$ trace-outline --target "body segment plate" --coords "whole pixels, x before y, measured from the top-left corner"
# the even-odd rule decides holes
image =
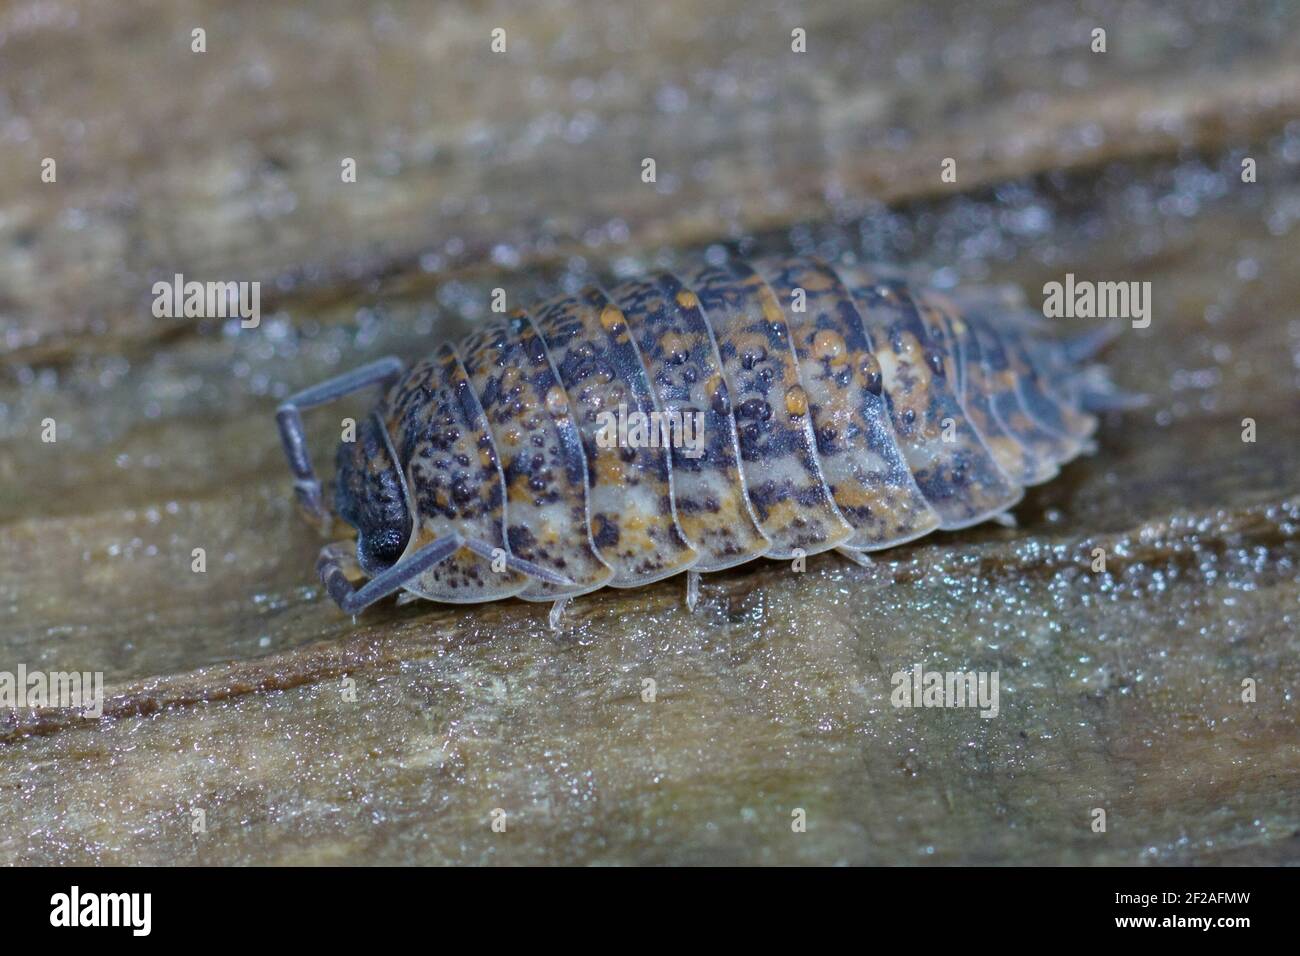
[[[487,417],[502,466],[506,487],[507,538],[512,553],[574,580],[572,588],[533,579],[519,596],[530,600],[547,600],[591,591],[606,584],[614,573],[598,555],[592,542],[588,515],[586,462],[581,440],[569,411],[567,397],[536,330],[524,312],[472,334],[459,346],[464,366]]]
[[[932,337],[942,336],[957,369],[955,390],[963,411],[1004,472],[1019,484],[1027,486],[1042,482],[1056,473],[1055,457],[1041,454],[1047,436],[1038,431],[1024,410],[1016,390],[995,390],[986,369],[977,339],[957,315],[953,304],[937,293],[920,290],[913,293],[921,317]]]
[[[1066,357],[1059,341],[1053,338],[1045,320],[1020,308],[999,309],[989,303],[989,297],[976,289],[954,296],[962,310],[963,319],[980,334],[985,353],[992,359],[1000,374],[1005,370],[1013,376],[1026,409],[1042,425],[1053,431],[1074,439],[1075,451],[1070,454],[1071,458],[1088,445],[1087,440],[1096,429],[1096,418],[1079,409],[1077,397],[1067,383],[1077,378],[1078,369],[1073,367]]]
[[[615,571],[610,586],[631,588],[690,568],[700,558],[677,523],[671,491],[671,463],[666,449],[639,444],[633,430],[640,415],[647,426],[657,408],[653,392],[622,312],[601,290],[590,286],[577,295],[549,301],[534,312],[536,324],[562,382],[587,455],[592,537],[599,554]]]
[[[807,391],[821,465],[837,506],[856,531],[844,546],[861,550],[880,549],[919,537],[939,526],[939,517],[923,496],[897,443],[881,390],[881,375],[860,315],[848,291],[830,266],[809,259],[787,258],[758,263],[759,269],[782,305],[799,364],[801,382]]]
[[[624,282],[611,290],[611,296],[624,313],[656,393],[665,428],[653,430],[651,435],[668,439],[672,464],[672,483],[678,519],[687,537],[703,554],[694,571],[719,570],[763,555],[771,544],[757,525],[741,473],[735,425],[716,343],[695,296],[670,274],[657,274]]]
[[[1080,388],[1083,380],[1079,369],[1072,368],[1059,342],[1014,326],[1009,326],[1006,330],[994,328],[1010,355],[1012,369],[1023,383],[1022,390],[1047,394],[1055,398],[1061,408],[1063,428],[1074,438],[1084,440],[1091,438],[1097,427],[1097,417],[1081,409]],[[1066,385],[1073,380],[1074,386]]]
[[[386,425],[406,480],[414,527],[403,558],[440,537],[456,532],[494,548],[506,549],[504,480],[486,418],[462,365],[451,346],[444,345],[431,358],[420,361],[395,385],[390,397]],[[524,576],[508,569],[494,570],[491,561],[474,553],[466,545],[407,585],[406,589],[423,597],[447,603],[467,603],[494,600],[519,593],[528,583]]]
[[[696,296],[714,332],[731,401],[746,482],[759,526],[773,543],[768,556],[783,558],[819,552],[845,543],[854,532],[837,508],[819,465],[811,417],[782,310],[764,280],[745,264],[733,261],[719,267],[703,267],[683,276],[685,284]]]
[[[962,411],[954,390],[955,367],[942,339],[934,340],[922,320],[905,282],[877,277],[863,268],[840,269],[862,315],[882,369],[885,390],[891,400],[895,430],[921,492],[940,515],[943,529],[956,529],[976,524],[1015,505],[1024,491],[1003,472]]]

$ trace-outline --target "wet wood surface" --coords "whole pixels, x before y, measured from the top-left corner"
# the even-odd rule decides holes
[[[0,19],[0,359],[0,669],[102,671],[108,686],[103,720],[50,709],[0,711],[0,861],[151,863],[502,862],[1293,863],[1300,854],[1297,616],[1300,612],[1300,60],[1295,17],[1269,5],[1105,4],[1085,18],[1070,4],[819,4],[815,16],[783,4],[641,7],[553,2],[518,11],[498,5],[13,4]],[[1152,326],[1124,332],[1108,354],[1116,379],[1152,403],[1103,422],[1097,449],[1016,508],[1019,526],[941,534],[881,555],[870,570],[818,555],[802,574],[770,561],[707,577],[699,610],[686,613],[682,580],[579,598],[557,636],[546,630],[546,607],[510,601],[473,608],[383,605],[353,621],[335,610],[311,575],[320,540],[296,515],[271,413],[289,391],[383,353],[415,356],[483,319],[492,287],[523,300],[581,280],[681,261],[723,243],[746,252],[807,250],[897,261],[932,283],[1012,284],[1037,305],[1044,282],[1078,277],[1153,283]],[[202,280],[263,282],[262,324],[153,317],[151,285],[176,273]],[[913,667],[1000,672],[1000,714],[891,707],[891,674]],[[353,403],[308,420],[323,465]],[[1093,20],[1108,28],[1106,54],[1089,51]],[[808,30],[808,53],[789,51],[793,28]],[[939,180],[942,158],[957,158],[957,183]],[[342,158],[357,159],[358,182],[340,182]],[[192,28],[205,27],[208,53],[190,52]],[[507,53],[488,49],[493,27],[507,29]],[[57,158],[57,183],[39,181],[45,156]],[[658,183],[640,181],[645,156],[656,158]]]

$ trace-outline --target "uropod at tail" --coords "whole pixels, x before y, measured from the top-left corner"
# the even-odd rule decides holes
[[[398,591],[439,602],[474,603],[512,597],[553,603],[552,627],[567,600],[604,587],[635,587],[686,571],[688,605],[698,596],[699,576],[762,557],[787,558],[835,549],[854,560],[933,532],[1006,519],[1028,486],[1047,481],[1067,462],[1092,448],[1096,411],[1132,403],[1091,359],[1110,338],[1107,330],[1062,340],[1038,317],[977,292],[940,295],[870,267],[790,257],[650,274],[604,289],[596,286],[525,309],[415,360],[387,357],[298,393],[282,403],[276,416],[301,506],[318,523],[340,518],[356,535],[323,548],[316,569],[331,597],[350,614]],[[332,494],[323,492],[306,447],[300,412],[372,386],[382,393],[354,436],[339,445]]]

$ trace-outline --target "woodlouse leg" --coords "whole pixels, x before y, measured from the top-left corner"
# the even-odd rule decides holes
[[[999,525],[1006,528],[1014,528],[1018,527],[1018,522],[1014,515],[1010,512],[1002,512],[993,516],[990,520]]]
[[[571,600],[571,597],[561,597],[554,602],[549,613],[548,620],[550,629],[554,632],[559,632],[564,610]]]
[[[355,542],[351,540],[335,541],[322,549],[316,565],[320,568],[328,555],[331,565],[346,577],[354,578],[363,576],[364,572],[356,555]]]
[[[283,402],[277,410],[277,421],[285,453],[295,478],[295,491],[299,502],[311,518],[323,525],[329,522],[329,513],[322,498],[320,483],[314,473],[306,445],[301,410],[321,405],[375,384],[389,385],[403,373],[403,363],[395,357],[389,356],[298,392]]]
[[[1089,412],[1128,411],[1144,407],[1150,403],[1150,396],[1121,389],[1110,380],[1106,369],[1099,365],[1089,365],[1076,375],[1079,391],[1078,399],[1082,408]]]
[[[1092,358],[1104,350],[1122,332],[1122,326],[1116,322],[1064,339],[1060,344],[1069,362],[1078,364]]]
[[[701,573],[689,569],[686,573],[686,604],[689,612],[694,612],[700,598],[701,582]]]
[[[875,563],[871,557],[864,552],[849,548],[845,548],[841,547],[836,549],[839,554],[858,565],[865,568],[874,568]]]
[[[893,573],[890,569],[890,562],[880,562],[874,559],[867,552],[841,547],[835,550],[845,558],[868,571],[867,581],[878,587],[887,586],[893,581]]]
[[[572,586],[574,582],[565,576],[509,553],[502,554],[506,567],[545,582],[564,587]],[[466,546],[475,554],[489,561],[497,561],[499,551],[505,550],[478,539],[470,538],[465,541]]]
[[[350,583],[344,573],[343,565],[351,559],[345,555],[349,542],[337,542],[323,548],[317,562],[317,573],[330,595],[345,613],[356,614],[368,606],[400,589],[435,565],[451,556],[465,543],[461,536],[454,533],[434,541],[357,588]]]

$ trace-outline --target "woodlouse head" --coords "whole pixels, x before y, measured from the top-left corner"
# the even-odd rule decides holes
[[[337,477],[334,505],[337,515],[358,531],[357,556],[362,569],[372,576],[392,566],[401,556],[411,535],[412,527],[407,491],[384,427],[378,416],[371,416],[358,423],[356,441],[341,441],[336,457]]]

